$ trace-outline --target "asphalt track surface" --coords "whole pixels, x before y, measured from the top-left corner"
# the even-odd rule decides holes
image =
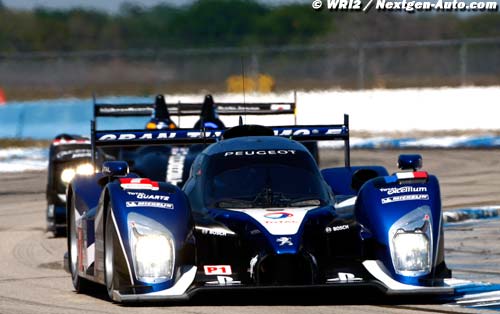
[[[93,295],[81,295],[74,292],[69,275],[62,268],[62,260],[66,247],[65,238],[53,238],[45,230],[45,199],[44,195],[46,172],[26,172],[0,175],[0,313],[169,313],[209,314],[240,313],[316,313],[472,313],[480,310],[447,305],[431,304],[428,300],[408,299],[386,299],[370,291],[359,291],[319,293],[303,292],[298,294],[282,293],[268,293],[264,295],[247,295],[233,296],[222,294],[206,296],[186,304],[147,304],[136,306],[123,306],[109,302],[104,291],[98,288]],[[442,187],[443,206],[447,211],[457,208],[500,204],[500,150],[431,150],[419,152],[424,156],[424,169],[439,176]],[[500,220],[492,220],[472,226],[465,224],[448,227],[445,236],[447,262],[453,270],[456,277],[500,283]],[[392,150],[382,151],[358,150],[352,152],[352,164],[381,164],[394,172],[398,151]],[[322,152],[323,167],[341,163],[340,153]]]

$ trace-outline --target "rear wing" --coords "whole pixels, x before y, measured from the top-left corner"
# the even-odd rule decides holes
[[[224,132],[228,129],[213,129],[209,130],[191,129],[157,130],[102,130],[96,131],[94,119],[91,123],[91,138],[94,162],[96,148],[103,147],[119,147],[149,145],[159,145],[172,144],[181,145],[208,144],[216,142],[222,139]],[[344,142],[344,158],[346,167],[350,166],[349,120],[349,116],[345,114],[343,124],[325,125],[307,125],[275,126],[267,127],[272,129],[275,135],[292,139],[298,141],[308,141],[341,140]]]
[[[270,115],[293,114],[295,123],[296,123],[296,95],[294,95],[294,102],[276,102],[258,103],[254,102],[250,103],[247,102],[243,103],[236,102],[232,103],[228,102],[215,102],[218,114],[228,116],[233,115]],[[94,120],[99,117],[140,117],[153,116],[155,111],[154,107],[154,103],[140,103],[136,102],[124,103],[114,103],[98,102],[94,94],[93,99],[93,114]],[[170,115],[179,117],[184,116],[195,116],[200,115],[204,102],[179,102],[175,103],[166,103]]]
[[[216,102],[215,104],[219,115],[242,115],[246,114],[253,115],[264,115],[287,114],[295,114],[296,110],[296,102],[282,102],[260,103],[226,103]],[[171,114],[181,116],[199,115],[203,103],[185,103],[179,102],[174,104],[169,104],[169,109]]]
[[[125,103],[112,103],[98,102],[95,95],[93,95],[93,120],[99,117],[141,117],[152,116],[154,112],[154,103],[137,103],[133,102]]]

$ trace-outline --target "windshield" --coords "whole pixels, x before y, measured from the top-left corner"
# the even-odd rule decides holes
[[[329,197],[321,179],[317,166],[310,155],[305,152],[290,150],[263,150],[261,151],[245,151],[239,155],[232,152],[227,152],[212,156],[206,167],[205,188],[205,205],[214,208],[257,208],[321,206],[329,202]],[[271,152],[271,154],[256,154],[256,152]],[[283,154],[273,154],[279,151]]]

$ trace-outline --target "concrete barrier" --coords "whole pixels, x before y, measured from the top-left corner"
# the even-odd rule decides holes
[[[345,112],[351,115],[351,130],[364,131],[372,133],[453,130],[500,130],[499,116],[500,112],[500,87],[468,87],[462,88],[413,89],[389,90],[297,92],[297,123],[302,124],[320,124],[341,123]],[[92,99],[63,99],[20,102],[10,102],[0,108],[0,137],[8,137],[46,139],[63,132],[89,135],[89,122],[92,116]],[[108,118],[100,120],[102,128],[110,129],[119,128],[143,128],[148,118],[134,118],[118,119]],[[264,95],[252,94],[246,95],[246,102],[293,101],[293,93],[274,93]],[[247,123],[280,124],[294,124],[293,117],[273,116],[248,116],[243,120]],[[203,94],[166,95],[167,101],[202,102]],[[115,102],[131,101],[152,102],[153,97],[107,97],[102,101]],[[230,101],[243,102],[243,94],[214,94],[215,101]],[[197,117],[186,117],[181,120],[182,127],[191,127],[195,122]],[[224,117],[225,124],[229,126],[238,124],[238,117]]]

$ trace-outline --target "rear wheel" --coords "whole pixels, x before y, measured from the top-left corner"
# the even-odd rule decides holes
[[[74,205],[74,199],[72,199],[70,209],[68,213],[67,224],[68,232],[68,236],[67,241],[68,247],[69,269],[71,274],[72,280],[73,285],[77,293],[82,293],[88,291],[91,287],[92,283],[89,281],[79,276],[78,271],[79,252],[78,241],[78,233],[76,225],[76,214],[75,216],[76,209]]]
[[[113,295],[114,291],[119,291],[123,287],[129,287],[133,284],[128,266],[127,259],[125,256],[121,246],[118,234],[112,214],[113,211],[111,202],[109,202],[106,209],[106,214],[104,224],[104,279],[109,298],[114,301]]]

